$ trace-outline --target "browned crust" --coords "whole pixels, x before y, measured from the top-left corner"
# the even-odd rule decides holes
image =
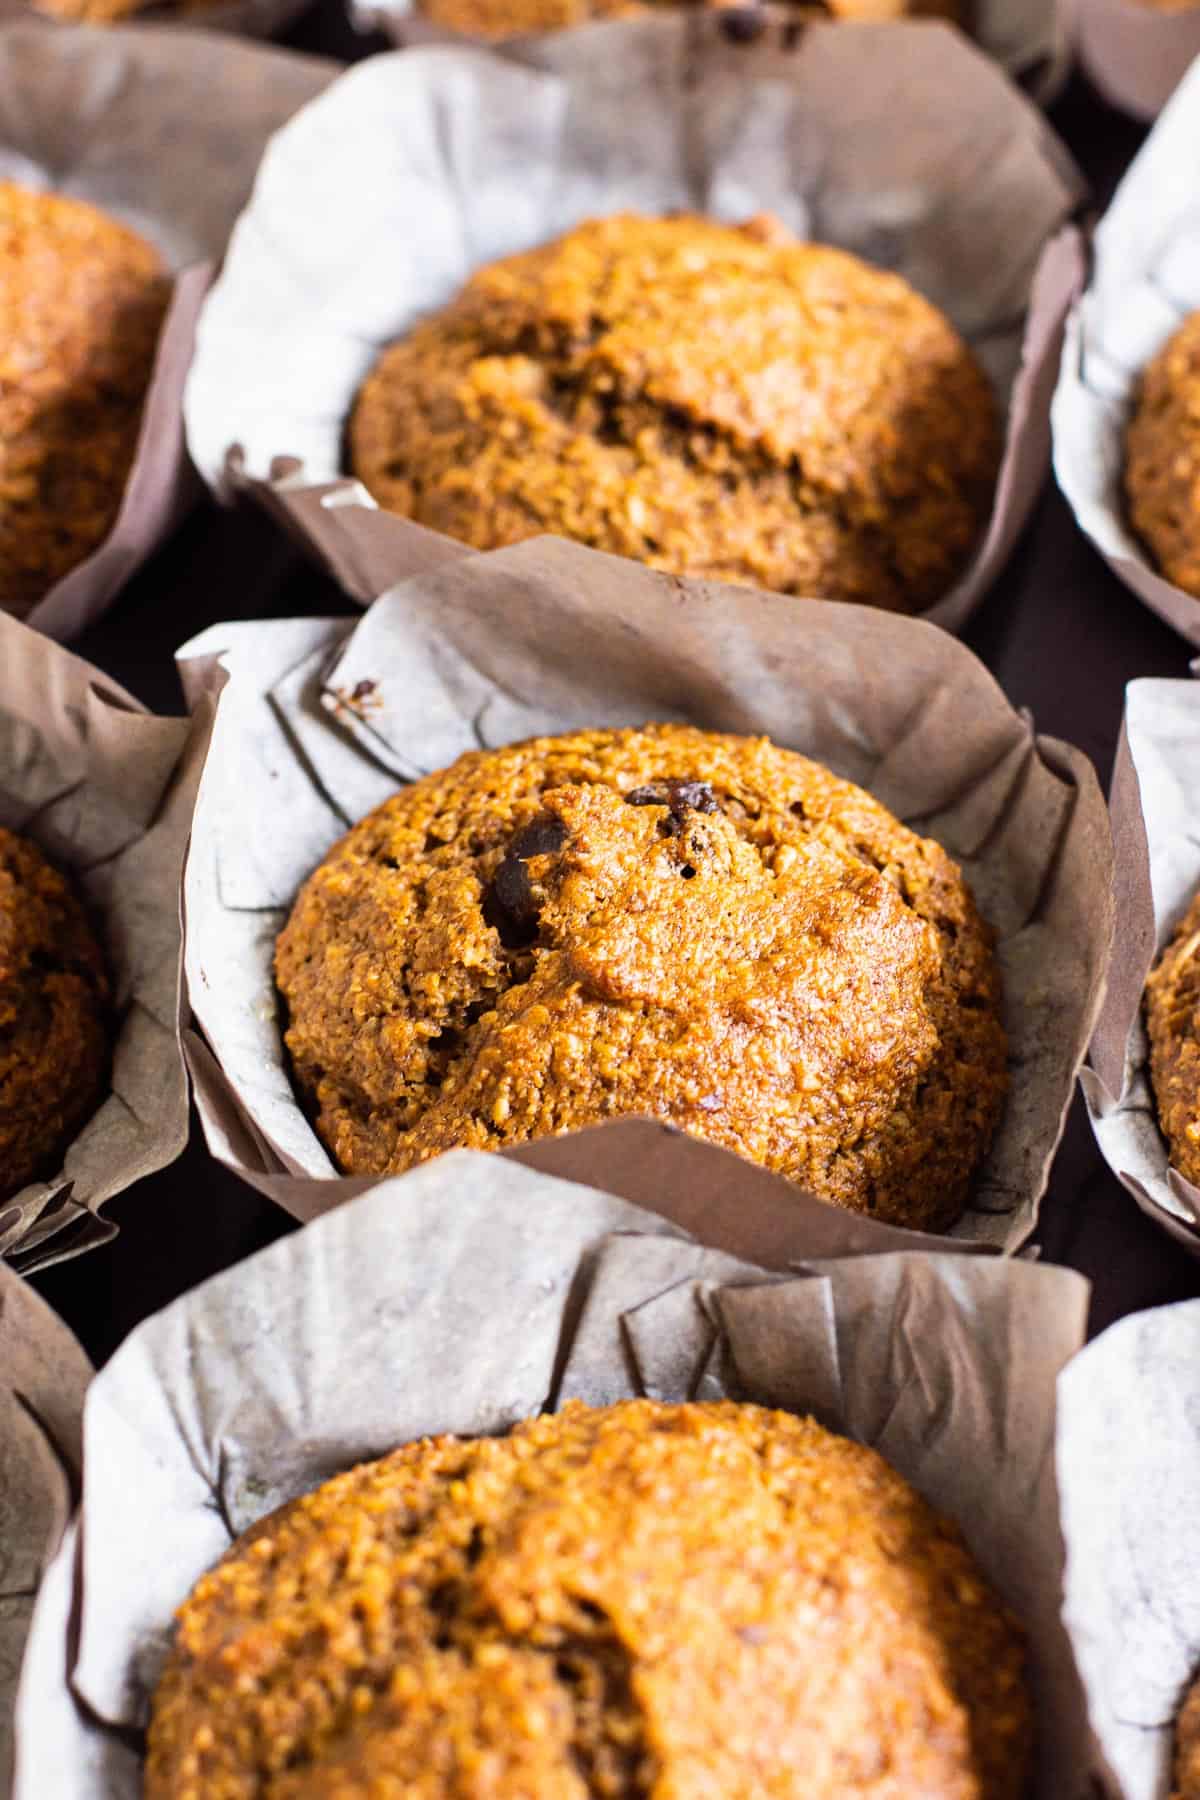
[[[102,543],[116,521],[134,455],[157,344],[170,295],[170,282],[158,253],[138,235],[84,202],[0,182],[0,607],[23,616],[58,581]]]
[[[0,827],[0,1203],[29,1182],[50,1174],[65,1148],[98,1105],[106,1083],[110,1053],[109,986],[102,953],[81,906],[67,882],[32,843]]]
[[[144,1791],[148,1800],[535,1800],[587,1800],[587,1796],[805,1800],[1019,1800],[1029,1772],[1031,1718],[1020,1632],[982,1579],[960,1537],[874,1452],[791,1415],[727,1402],[677,1407],[636,1400],[595,1411],[573,1403],[500,1439],[418,1441],[337,1478],[260,1524],[199,1582],[179,1614],[174,1647],[153,1703]]]
[[[1169,1144],[1172,1164],[1187,1180],[1200,1184],[1200,894],[1196,895],[1148,979],[1145,1000],[1146,1019],[1150,1048],[1150,1075],[1161,1128]]]
[[[622,215],[584,223],[555,243],[482,268],[453,302],[385,351],[358,394],[349,424],[349,463],[382,505],[483,550],[548,531],[675,572],[916,613],[936,602],[963,572],[989,512],[1000,450],[996,409],[988,380],[946,319],[903,281],[838,250],[798,243],[770,219],[734,228],[693,216],[651,219]]]
[[[1162,574],[1180,588],[1200,598],[1200,312],[1189,316],[1144,370],[1138,384],[1125,441],[1124,489],[1131,523]]]
[[[276,967],[295,1079],[335,1160],[349,1173],[398,1171],[450,1147],[494,1148],[629,1113],[653,1113],[785,1175],[828,1201],[900,1224],[940,1230],[957,1218],[1002,1109],[1006,1078],[999,977],[989,933],[957,868],[937,843],[916,837],[865,792],[769,742],[663,724],[638,730],[585,731],[472,754],[401,791],[351,831],[305,884],[277,944]],[[695,805],[670,803],[671,784],[703,784]]]

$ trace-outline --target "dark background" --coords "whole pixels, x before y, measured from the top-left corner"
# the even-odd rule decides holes
[[[966,640],[998,678],[1013,703],[1031,710],[1040,729],[1074,742],[1092,757],[1107,787],[1127,682],[1136,675],[1184,676],[1189,648],[1120,585],[1079,532],[1063,499],[1051,482],[1010,565],[971,625]],[[302,558],[266,519],[247,508],[226,513],[207,503],[135,580],[106,617],[74,647],[159,712],[183,711],[172,658],[176,647],[208,623],[232,619],[347,613],[340,590]],[[209,1159],[196,1122],[187,1151],[172,1167],[130,1189],[105,1210],[121,1233],[112,1243],[34,1278],[34,1285],[63,1313],[96,1363],[103,1361],[137,1322],[204,1278],[295,1227],[292,1222]],[[1200,1294],[1200,1265],[1143,1217],[1103,1164],[1078,1097],[1051,1175],[1038,1236],[1043,1257],[1079,1268],[1093,1281],[1092,1329],[1100,1329],[1121,1313]],[[1077,75],[1049,115],[1090,182],[1096,210],[1102,210],[1144,136],[1144,129],[1108,108]],[[322,0],[285,40],[295,47],[351,60],[386,46],[352,31],[334,0]]]

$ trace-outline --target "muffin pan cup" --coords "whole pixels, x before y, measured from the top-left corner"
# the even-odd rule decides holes
[[[1188,1687],[1200,1669],[1200,1602],[1192,1521],[1200,1474],[1200,1426],[1195,1401],[1200,1345],[1200,1302],[1191,1301],[1125,1317],[1082,1351],[1059,1376],[1056,1463],[1065,1558],[1064,1617],[1087,1694],[1091,1724],[1121,1800],[1164,1800],[1169,1793],[1175,1717]]]
[[[1122,488],[1125,431],[1140,373],[1189,314],[1200,308],[1200,206],[1190,174],[1200,156],[1200,63],[1184,79],[1121,183],[1094,236],[1092,272],[1088,284],[1069,313],[1052,413],[1055,475],[1080,525],[1118,578],[1192,645],[1200,647],[1200,601],[1163,577],[1128,523]]]
[[[1028,1236],[1099,1005],[1112,934],[1111,845],[1106,808],[1089,759],[1065,744],[1038,735],[968,649],[935,627],[873,610],[816,601],[798,609],[769,594],[677,579],[549,537],[478,556],[383,514],[367,514],[379,527],[368,578],[391,588],[358,622],[308,620],[215,626],[177,653],[185,689],[194,705],[219,695],[185,876],[185,971],[195,1030],[187,1042],[209,1144],[220,1160],[303,1218],[370,1184],[338,1178],[291,1088],[273,991],[272,948],[301,883],[346,829],[405,781],[448,764],[461,752],[564,729],[680,719],[707,729],[766,734],[867,787],[908,825],[940,840],[962,865],[999,940],[1012,1084],[1003,1121],[955,1236],[1013,1250]],[[727,1171],[731,1191],[771,1186],[783,1231],[803,1216],[805,1200],[789,1182],[709,1149]],[[621,1165],[617,1142],[605,1150],[604,1126],[584,1178],[607,1188]],[[868,1217],[854,1221],[863,1246],[895,1247],[895,1238]],[[338,488],[307,500],[339,529]]]
[[[0,1255],[26,1271],[69,1257],[115,1235],[101,1215],[103,1205],[143,1176],[168,1165],[182,1152],[187,1132],[187,1084],[179,1038],[181,988],[179,883],[209,723],[206,708],[191,720],[155,717],[99,670],[14,620],[0,614],[0,825],[29,837],[74,883],[97,930],[113,984],[115,1037],[110,1091],[66,1151],[57,1172],[0,1202]]]
[[[924,616],[960,630],[1007,558],[1043,484],[1048,458],[1048,411],[1065,311],[1083,278],[1081,239],[1070,221],[1084,194],[1078,173],[1034,106],[954,30],[926,23],[812,27],[792,49],[776,23],[751,45],[730,43],[717,14],[683,14],[607,24],[540,40],[523,63],[477,48],[430,48],[376,57],[352,69],[274,138],[201,319],[185,404],[189,448],[204,477],[222,496],[300,468],[309,483],[333,480],[343,469],[343,427],[358,387],[384,345],[452,297],[477,266],[552,238],[590,215],[692,209],[731,221],[770,210],[800,237],[835,244],[902,275],[946,312],[988,369],[1006,417],[1004,456],[990,519],[967,572]]]
[[[13,1770],[12,1720],[20,1663],[38,1586],[46,1565],[57,1552],[74,1507],[81,1472],[83,1398],[91,1370],[87,1358],[63,1322],[20,1277],[0,1263],[0,1525],[3,1529],[3,1550],[0,1554],[0,1794],[10,1795]]]
[[[370,1193],[213,1280],[139,1327],[92,1384],[85,1412],[83,1506],[40,1592],[18,1704],[16,1800],[132,1800],[141,1790],[134,1740],[168,1644],[173,1610],[237,1532],[337,1471],[423,1434],[498,1432],[571,1396],[602,1404],[643,1392],[668,1400],[735,1398],[804,1413],[873,1446],[937,1507],[963,1523],[973,1553],[1027,1628],[1040,1729],[1035,1800],[1085,1800],[1095,1771],[1077,1676],[1058,1612],[1061,1562],[1052,1461],[1055,1375],[1083,1338],[1088,1286],[1074,1272],[989,1259],[904,1254],[761,1268],[712,1249],[614,1197],[474,1152],[455,1152]]]
[[[1142,1008],[1146,977],[1200,885],[1200,817],[1195,799],[1200,788],[1200,685],[1194,680],[1139,679],[1129,684],[1110,797],[1116,864],[1116,923],[1112,962],[1106,996],[1081,1082],[1094,1132],[1106,1161],[1143,1210],[1195,1257],[1200,1257],[1200,1190],[1170,1165],[1169,1146],[1159,1127],[1148,1071],[1148,1045]]]
[[[1072,55],[1071,17],[1077,0],[980,0],[971,8],[972,22],[967,35],[976,48],[999,64],[1041,104],[1049,104],[1061,90],[1069,72]],[[418,0],[350,0],[351,18],[361,31],[381,31],[402,48],[437,43],[484,45],[523,58],[546,36],[560,37],[569,30],[582,36],[604,21],[590,21],[551,33],[515,33],[503,39],[488,39],[438,24],[426,14]],[[819,17],[819,6],[806,15],[803,2],[796,8],[763,0],[750,0],[750,5],[733,7],[739,16],[728,32],[741,39],[759,29],[777,28],[794,45]],[[717,11],[730,0],[707,0]],[[649,0],[651,17],[657,0]]]
[[[1073,0],[1075,50],[1082,65],[1104,99],[1138,119],[1154,120],[1171,97],[1200,50],[1200,8],[1186,2],[1169,10],[1146,0]]]
[[[23,614],[27,623],[60,639],[73,638],[103,613],[120,589],[179,521],[200,491],[183,442],[182,399],[200,306],[232,224],[248,193],[264,141],[288,116],[330,82],[336,65],[196,31],[142,27],[49,29],[42,23],[0,23],[0,177],[66,193],[104,208],[152,241],[176,276],[175,292],[159,343],[136,453],[118,516],[107,539]]]

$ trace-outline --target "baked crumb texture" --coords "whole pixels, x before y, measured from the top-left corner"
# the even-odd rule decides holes
[[[137,443],[142,411],[172,284],[157,252],[138,235],[92,206],[59,194],[35,193],[12,183],[0,183],[0,607],[23,616],[58,581],[103,543],[116,521]]]
[[[943,315],[903,281],[840,251],[798,242],[766,216],[735,228],[690,215],[659,219],[623,215],[584,223],[557,242],[479,269],[454,301],[385,351],[356,397],[348,432],[350,465],[382,505],[483,550],[550,532],[672,572],[910,612],[926,610],[962,575],[989,513],[1000,450],[996,407],[983,369]]]
[[[603,19],[635,17],[673,7],[673,0],[419,0],[423,14],[448,29],[489,39],[551,31]],[[802,0],[785,8],[789,23],[808,23],[822,20],[873,21],[911,17],[934,17],[961,24],[965,22],[957,0],[827,0]],[[759,10],[754,0],[744,6],[737,0],[698,0],[708,10],[736,12],[738,27],[747,31]],[[697,5],[697,0],[674,0],[674,4]],[[1147,0],[1152,4],[1169,4],[1171,0]]]
[[[1144,370],[1137,387],[1125,445],[1124,487],[1130,521],[1163,576],[1184,590],[1200,598],[1200,314],[1191,314]]]
[[[1145,1007],[1150,1050],[1150,1075],[1161,1129],[1169,1144],[1171,1164],[1189,1181],[1200,1184],[1200,894],[1196,896],[1147,981]]]
[[[452,1146],[490,1149],[632,1113],[652,1114],[736,1151],[841,1206],[915,1228],[942,1229],[957,1219],[1003,1106],[1007,1048],[991,936],[957,867],[937,843],[914,835],[865,792],[764,738],[741,738],[668,723],[639,730],[584,731],[472,754],[400,791],[346,835],[303,887],[276,950],[294,1076],[324,1142],[343,1171],[378,1174],[405,1169]]]
[[[1018,1800],[1028,1779],[1031,1727],[1021,1634],[980,1575],[954,1526],[942,1519],[874,1452],[790,1415],[726,1402],[672,1407],[642,1399],[594,1411],[578,1404],[518,1426],[508,1438],[422,1440],[337,1478],[259,1524],[197,1586],[179,1614],[175,1642],[154,1702],[144,1786],[147,1800],[518,1800],[711,1800],[847,1800]]]
[[[0,1202],[52,1171],[61,1154],[100,1102],[107,1081],[110,1056],[110,991],[102,954],[84,912],[67,881],[30,842],[0,827]]]
[[[1176,1722],[1174,1767],[1171,1800],[1200,1800],[1200,1677],[1190,1685]]]

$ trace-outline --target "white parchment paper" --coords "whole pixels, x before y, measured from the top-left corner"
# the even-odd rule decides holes
[[[600,1404],[636,1392],[671,1400],[729,1396],[805,1412],[874,1446],[964,1529],[976,1557],[1029,1630],[1039,1725],[1038,1800],[1082,1800],[1097,1766],[1083,1719],[1079,1686],[1058,1613],[1061,1554],[1052,1463],[1055,1374],[1083,1339],[1087,1287],[1074,1272],[990,1260],[919,1255],[812,1264],[802,1273],[767,1272],[704,1247],[608,1195],[476,1153],[456,1152],[376,1190],[202,1287],[138,1329],[94,1382],[86,1410],[84,1496],[77,1526],[42,1589],[19,1699],[17,1800],[106,1800],[140,1793],[137,1750],[111,1727],[140,1727],[168,1640],[172,1610],[238,1531],[337,1470],[426,1432],[492,1433],[572,1395]],[[78,1639],[67,1638],[74,1593]]]
[[[1125,1800],[1168,1800],[1174,1716],[1200,1666],[1200,1593],[1191,1528],[1200,1491],[1200,1412],[1197,1408],[1197,1377],[1200,1372],[1200,1301],[1124,1317],[1075,1358],[1060,1376],[1056,1457],[1066,1561],[1064,1616],[1087,1693],[1091,1722]]]
[[[429,556],[446,541],[418,531],[412,541],[416,575],[394,587],[358,622],[309,620],[215,626],[178,653],[189,699],[221,697],[195,816],[186,877],[186,969],[191,1008],[207,1046],[192,1062],[212,1150],[267,1194],[281,1175],[308,1182],[307,1201],[289,1184],[276,1195],[304,1217],[345,1195],[291,1088],[279,1034],[271,964],[274,942],[301,883],[346,829],[404,781],[447,764],[463,751],[572,727],[683,719],[710,729],[766,734],[866,786],[906,822],[939,839],[962,864],[995,931],[1005,981],[1012,1084],[1004,1120],[960,1231],[1012,1249],[1028,1236],[1101,995],[1112,929],[1111,845],[1104,803],[1087,757],[1033,731],[970,652],[933,626],[867,609],[816,601],[796,610],[768,594],[667,577],[557,539],[539,539],[486,555]],[[795,1190],[775,1182],[781,1207]]]
[[[0,1258],[11,1257],[27,1270],[81,1251],[114,1235],[99,1213],[106,1202],[135,1181],[175,1160],[187,1139],[187,1089],[179,1038],[181,926],[178,888],[209,723],[204,710],[191,720],[155,717],[97,669],[16,621],[0,614],[0,825],[30,837],[78,886],[106,953],[115,1001],[116,1034],[110,1093],[65,1152],[62,1167],[48,1180],[28,1185],[0,1206]]]
[[[1200,1191],[1169,1164],[1168,1144],[1159,1128],[1148,1069],[1148,1044],[1141,1006],[1146,977],[1200,885],[1200,686],[1193,680],[1139,679],[1128,684],[1123,733],[1114,773],[1111,806],[1117,865],[1116,932],[1110,981],[1087,1068],[1081,1077],[1092,1125],[1107,1162],[1141,1207],[1194,1255],[1200,1257]]]
[[[200,305],[237,213],[246,199],[265,139],[331,79],[336,65],[179,27],[52,28],[42,22],[2,22],[13,16],[0,5],[0,178],[62,192],[102,207],[148,237],[177,275],[174,299],[163,330],[134,463],[118,519],[104,544],[52,588],[26,615],[29,623],[62,639],[76,635],[106,608],[118,590],[175,524],[197,493],[183,438],[182,397]]]
[[[189,448],[206,479],[227,497],[244,477],[263,479],[300,464],[309,483],[329,481],[341,471],[343,425],[358,386],[383,346],[453,295],[480,264],[542,242],[597,213],[690,208],[732,221],[769,209],[801,236],[834,243],[903,275],[947,312],[987,366],[1008,415],[1005,453],[992,518],[968,573],[926,615],[949,628],[959,628],[1003,563],[1045,478],[1049,405],[1065,309],[1083,276],[1079,238],[1068,222],[1083,194],[1079,176],[1036,109],[955,31],[931,24],[815,26],[791,49],[775,28],[751,46],[730,43],[716,14],[668,14],[539,39],[528,66],[479,48],[428,48],[373,58],[351,70],[273,139],[201,321],[185,405]]]
[[[1124,433],[1140,372],[1188,315],[1200,307],[1200,195],[1193,177],[1200,153],[1200,65],[1186,77],[1126,175],[1094,236],[1091,282],[1068,316],[1061,366],[1052,411],[1055,474],[1081,526],[1121,581],[1194,645],[1200,645],[1200,602],[1159,574],[1127,523],[1121,483],[1124,460]]]
[[[9,1795],[12,1777],[12,1718],[23,1648],[43,1570],[58,1550],[78,1495],[82,1456],[82,1401],[91,1370],[87,1358],[65,1325],[20,1277],[0,1263],[0,1795]]]

